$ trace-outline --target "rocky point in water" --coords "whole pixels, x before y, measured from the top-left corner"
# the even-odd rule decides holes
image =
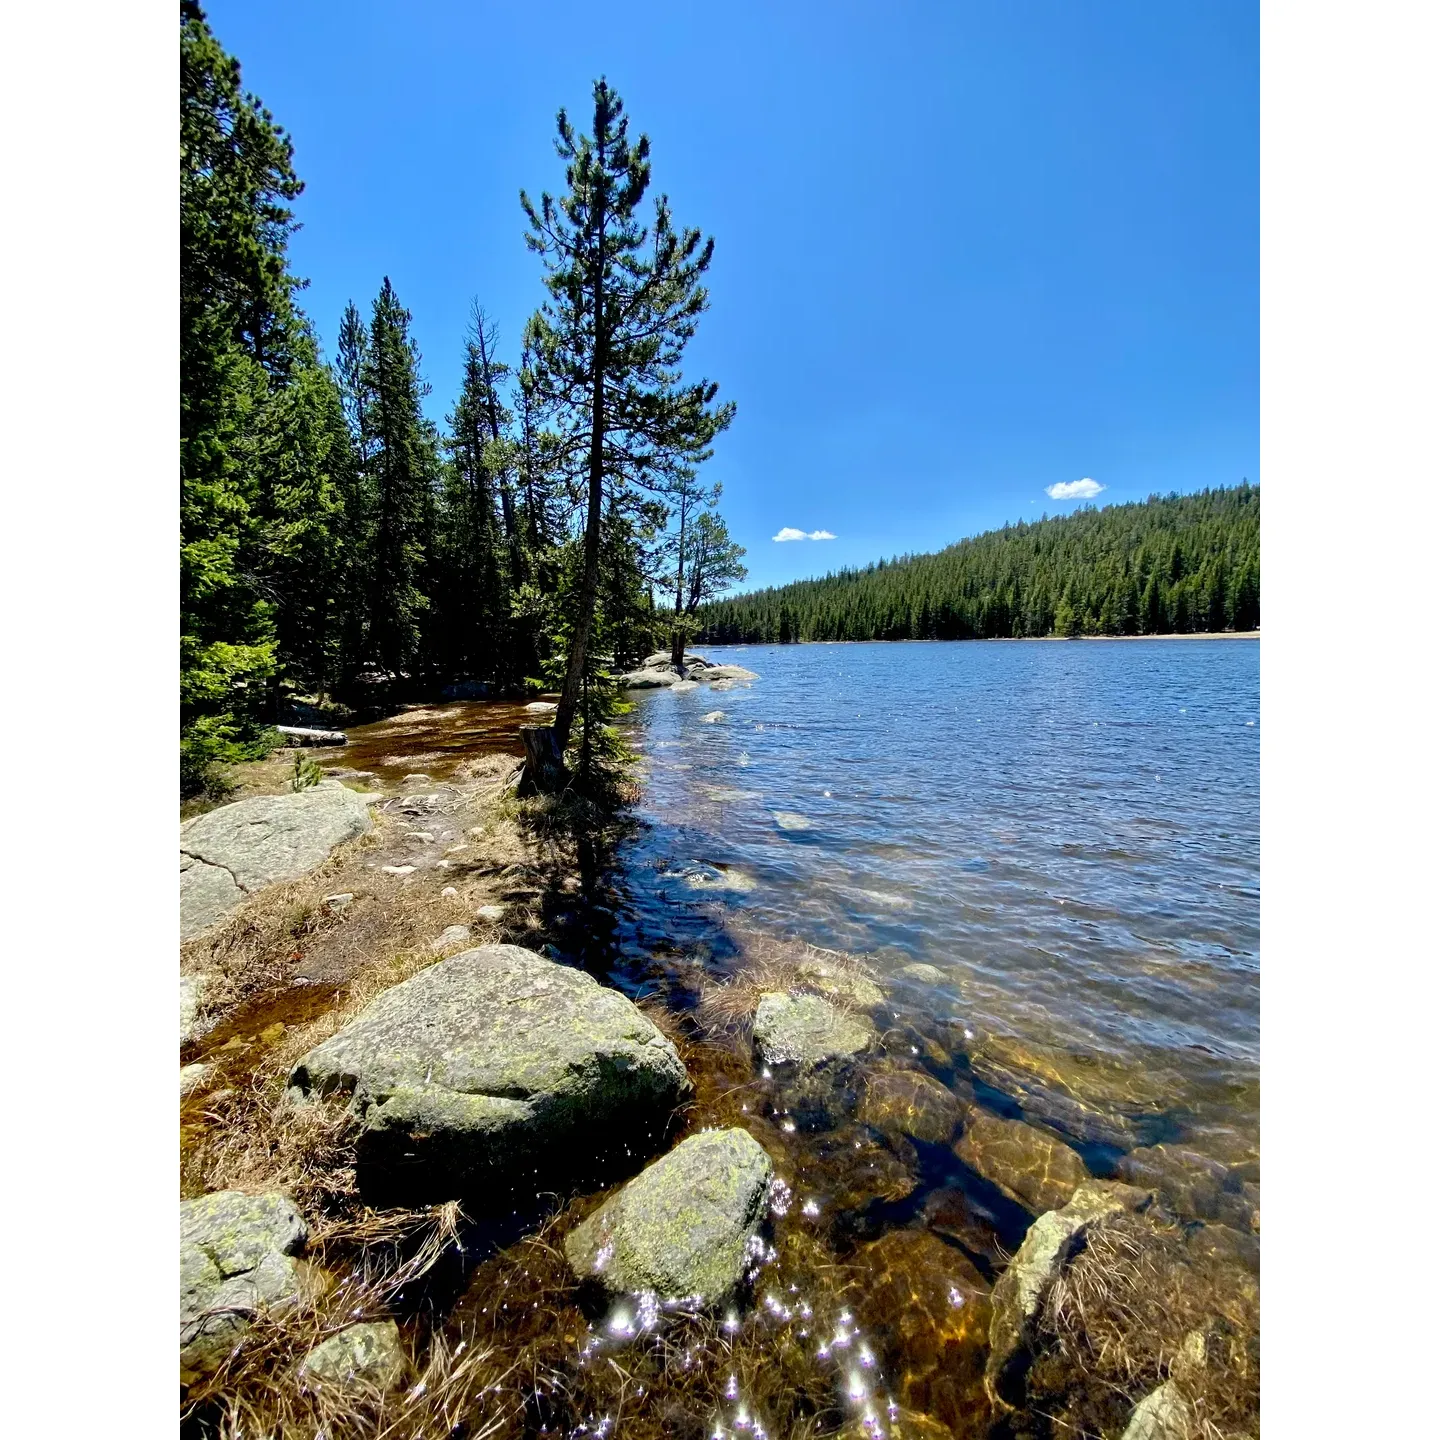
[[[463,1197],[499,1200],[507,1189],[533,1193],[541,1182],[573,1183],[587,1174],[637,1163],[659,1138],[690,1083],[673,1044],[625,997],[586,974],[512,945],[490,945],[442,960],[376,998],[355,1020],[303,1057],[290,1078],[296,1098],[347,1095],[362,1122],[356,1161],[362,1190],[373,1203],[418,1204]]]
[[[695,1134],[640,1173],[565,1237],[564,1252],[577,1279],[595,1281],[613,1294],[653,1292],[660,1300],[690,1298],[708,1306],[727,1296],[744,1278],[752,1240],[764,1218],[773,1165],[766,1151],[745,1131],[739,1128]]]

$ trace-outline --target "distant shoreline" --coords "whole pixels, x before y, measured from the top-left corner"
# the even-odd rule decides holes
[[[706,649],[766,645],[926,644],[935,643],[1014,643],[1086,641],[1119,642],[1153,641],[1260,640],[1261,630],[1246,631],[1194,632],[1135,635],[1104,635],[1017,637],[969,637],[953,640],[912,639],[847,641],[819,641],[807,640],[783,642],[775,641],[695,642]]]

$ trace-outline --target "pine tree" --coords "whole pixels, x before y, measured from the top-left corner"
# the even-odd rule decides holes
[[[421,414],[420,401],[428,391],[419,374],[420,357],[409,332],[410,319],[387,276],[374,304],[363,371],[363,423],[373,449],[368,466],[373,472],[375,516],[369,559],[366,647],[370,658],[384,672],[396,675],[410,674],[420,656],[421,620],[429,600],[420,587],[429,547],[434,482],[438,466],[434,433]]]
[[[558,200],[545,193],[537,206],[521,194],[530,229],[526,242],[543,260],[550,297],[535,329],[538,379],[562,426],[568,451],[577,461],[586,485],[583,560],[563,690],[554,725],[554,743],[564,751],[579,701],[600,587],[601,537],[607,485],[622,487],[640,482],[664,460],[680,457],[699,464],[716,434],[730,422],[734,406],[716,406],[713,383],[684,384],[678,366],[707,299],[701,282],[714,248],[697,230],[674,231],[666,198],[656,204],[652,231],[636,217],[650,183],[649,139],[631,144],[621,102],[603,79],[595,83],[591,132],[579,136],[562,108],[557,118],[557,151],[566,164],[567,193]]]

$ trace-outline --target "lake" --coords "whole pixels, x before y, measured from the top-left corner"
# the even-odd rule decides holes
[[[1169,1090],[1158,1128],[1229,1164],[1258,1142],[1259,972],[1259,642],[1245,639],[1147,641],[894,643],[716,648],[715,658],[751,668],[762,677],[745,689],[639,693],[627,728],[644,761],[643,830],[623,851],[629,897],[623,941],[632,953],[677,943],[716,947],[715,930],[786,937],[865,956],[880,977],[920,961],[944,973],[942,986],[901,988],[916,1016],[951,1015],[978,1037],[989,1032],[1118,1067],[1163,1074]]]

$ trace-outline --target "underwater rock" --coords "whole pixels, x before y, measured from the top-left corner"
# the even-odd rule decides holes
[[[727,717],[725,711],[715,710],[706,714],[701,717],[701,723],[712,724],[720,723],[725,721]]]
[[[1183,1398],[1173,1382],[1166,1381],[1142,1400],[1135,1408],[1120,1440],[1186,1440],[1190,1432]]]
[[[319,865],[337,845],[366,833],[373,827],[366,799],[333,779],[328,779],[297,793],[251,797],[210,811],[184,823],[180,829],[180,885],[181,939],[188,939],[236,908],[251,894],[271,884],[298,878]]]
[[[752,1025],[755,1044],[766,1065],[793,1064],[806,1071],[831,1062],[847,1061],[869,1049],[876,1037],[875,1026],[866,1018],[846,1014],[821,996],[809,994],[794,995],[772,992],[761,995]]]
[[[376,998],[355,1020],[304,1056],[291,1075],[291,1085],[302,1096],[348,1095],[363,1126],[356,1149],[360,1188],[372,1202],[419,1204],[460,1197],[499,1199],[495,1187],[532,1185],[543,1177],[565,1182],[639,1152],[656,1140],[690,1083],[674,1046],[631,1001],[584,974],[514,945],[487,945],[438,962]]]
[[[930,986],[941,986],[952,983],[950,975],[938,966],[924,962],[911,962],[902,966],[896,973],[898,978],[916,984]]]
[[[858,1115],[859,1121],[884,1131],[895,1130],[913,1139],[936,1144],[947,1144],[961,1120],[963,1112],[960,1101],[940,1082],[922,1071],[891,1070],[868,1075]]]
[[[746,1131],[736,1128],[693,1135],[640,1173],[565,1237],[563,1251],[577,1279],[598,1281],[611,1294],[652,1292],[661,1300],[693,1297],[707,1306],[725,1298],[743,1278],[750,1252],[750,1243],[765,1216],[773,1165],[767,1153]]]
[[[964,1164],[1000,1189],[1003,1193],[1035,1214],[1060,1208],[1070,1200],[1077,1187],[1090,1178],[1082,1158],[1066,1144],[1021,1121],[1005,1119],[973,1107],[965,1117],[965,1131],[953,1151]]]
[[[1066,1206],[1040,1216],[1027,1232],[1021,1246],[994,1287],[989,1335],[990,1352],[986,1365],[986,1387],[995,1403],[1010,1406],[1019,1401],[1036,1319],[1048,1289],[1083,1238],[1086,1228],[1103,1216],[1141,1208],[1149,1202],[1148,1194],[1128,1186],[1092,1181],[1077,1188]]]
[[[1030,1042],[1012,1036],[988,1035],[968,1052],[974,1076],[1017,1101],[1027,1117],[1064,1131],[1083,1142],[1106,1144],[1129,1150],[1142,1142],[1137,1122],[1157,1117],[1173,1106],[1183,1087],[1175,1075],[1152,1066],[1130,1065],[1096,1052],[1067,1049]]]
[[[926,1413],[958,1435],[981,1434],[991,1411],[983,1382],[991,1314],[989,1286],[964,1254],[926,1230],[898,1229],[863,1247],[856,1253],[855,1307],[867,1333],[880,1347],[885,1374],[902,1406]]]
[[[815,991],[829,999],[849,1004],[862,1009],[873,1009],[884,1003],[886,993],[857,963],[831,960],[823,956],[810,955],[802,959],[796,967],[796,975],[806,988]]]
[[[298,1368],[297,1377],[302,1385],[330,1387],[345,1392],[392,1391],[403,1385],[408,1367],[397,1324],[392,1320],[353,1324],[330,1336],[308,1352]]]
[[[231,1191],[215,1193],[180,1204],[180,1356],[182,1385],[216,1368],[243,1336],[259,1309],[295,1302],[302,1290],[302,1273],[293,1257],[303,1246],[308,1233],[303,1219],[289,1197],[277,1192],[256,1196]]]
[[[828,1205],[839,1211],[857,1211],[875,1202],[892,1203],[907,1198],[918,1187],[918,1157],[913,1146],[898,1136],[883,1141],[867,1127],[853,1124],[816,1138],[812,1145],[808,1178],[827,1198]]]
[[[808,817],[797,812],[781,811],[773,811],[772,816],[778,828],[784,831],[807,831],[814,827]]]
[[[1180,1146],[1159,1145],[1135,1150],[1120,1158],[1115,1167],[1116,1178],[1134,1185],[1153,1188],[1176,1214],[1188,1219],[1217,1220],[1244,1229],[1250,1228],[1251,1206],[1245,1197],[1243,1183],[1217,1161]]]
[[[837,1440],[877,1440],[883,1436],[885,1440],[953,1440],[954,1432],[947,1426],[927,1415],[912,1411],[892,1404],[884,1409],[884,1418],[877,1429],[875,1421],[863,1415],[854,1419],[840,1431]]]

